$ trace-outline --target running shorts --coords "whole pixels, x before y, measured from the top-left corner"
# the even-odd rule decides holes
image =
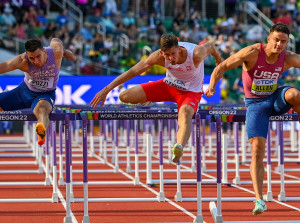
[[[269,120],[270,116],[281,115],[289,111],[293,107],[287,103],[284,96],[286,91],[292,87],[286,86],[277,89],[274,93],[264,98],[245,98],[245,104],[247,108],[246,117],[246,130],[248,135],[248,139],[255,137],[262,137],[267,138],[268,129],[269,125]]]
[[[22,82],[19,86],[9,91],[4,92],[0,93],[0,111],[9,111],[18,110],[22,109],[29,108],[33,111],[37,103],[41,100],[45,100],[49,102],[53,108],[54,103],[55,99],[55,90],[54,90],[47,92],[34,92],[29,89],[25,83],[26,82]]]
[[[147,101],[152,102],[161,102],[168,101],[177,103],[178,107],[178,112],[181,106],[186,104],[192,106],[195,112],[197,111],[198,107],[199,104],[203,93],[201,92],[182,91],[163,82],[163,79],[157,81],[145,83],[141,85],[145,92],[147,99]]]

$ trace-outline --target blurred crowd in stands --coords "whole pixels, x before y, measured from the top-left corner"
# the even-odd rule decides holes
[[[139,7],[139,13],[136,13],[136,0],[75,0],[71,1],[83,11],[83,24],[74,23],[67,10],[62,10],[49,0],[0,0],[0,14],[1,34],[9,38],[17,37],[22,40],[35,37],[40,38],[45,46],[49,45],[51,37],[59,37],[63,42],[65,47],[73,51],[79,59],[80,74],[108,74],[104,69],[108,67],[114,71],[109,74],[118,74],[126,71],[140,60],[147,58],[150,53],[158,49],[160,36],[167,31],[179,36],[180,41],[186,41],[201,45],[209,41],[215,43],[224,60],[242,48],[255,42],[265,42],[267,34],[261,27],[248,17],[248,24],[243,23],[242,15],[237,6],[239,0],[225,0],[226,9],[224,17],[204,18],[201,14],[198,0],[189,0],[189,12],[187,16],[184,0],[164,0],[165,8],[173,9],[174,16],[161,15],[161,0],[141,0]],[[267,17],[272,19],[274,23],[281,22],[287,24],[298,41],[300,34],[300,1],[294,0],[249,0],[261,10]],[[237,68],[226,73],[221,84],[223,100],[235,102],[242,100],[241,95],[242,88],[241,81],[241,68]],[[210,74],[215,66],[213,57],[206,57],[205,62],[205,73]],[[163,74],[166,70],[159,66],[155,66],[144,74]],[[70,62],[65,64],[70,71],[76,72],[76,66]],[[52,8],[56,9],[57,15],[53,18],[49,12],[56,11]],[[0,46],[5,45],[2,40]]]

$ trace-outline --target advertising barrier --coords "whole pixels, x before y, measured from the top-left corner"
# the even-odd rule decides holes
[[[56,91],[56,100],[55,104],[58,105],[65,104],[63,105],[75,104],[82,105],[89,104],[97,92],[104,88],[107,85],[116,77],[115,75],[105,76],[89,76],[59,76],[58,87]],[[20,84],[23,80],[25,76],[2,76],[0,83],[0,93],[6,89],[10,90],[14,88]],[[124,88],[127,89],[136,85],[147,82],[151,81],[155,81],[161,79],[165,77],[165,75],[146,75],[144,76],[138,76],[129,81],[124,84]],[[106,104],[115,104],[120,103],[118,97],[120,93],[120,89],[115,87],[108,95],[106,100]],[[211,103],[220,103],[220,95],[219,82],[216,88],[216,94],[212,97],[208,98],[203,94],[201,101],[202,104]],[[210,75],[205,75],[204,82],[204,92],[208,85],[210,79]]]

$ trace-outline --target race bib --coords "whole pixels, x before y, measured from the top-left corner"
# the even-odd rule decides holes
[[[255,94],[256,95],[270,95],[274,92],[276,91],[277,87],[277,79],[258,79],[254,78],[252,84],[251,89],[251,93]]]
[[[34,87],[34,88],[39,89],[51,89],[53,86],[54,81],[54,77],[41,77],[43,78],[33,79],[29,79],[28,83]]]
[[[190,85],[190,83],[188,82],[181,81],[177,79],[173,79],[169,77],[166,77],[164,80],[164,82],[170,86],[175,87],[180,90],[188,90]]]

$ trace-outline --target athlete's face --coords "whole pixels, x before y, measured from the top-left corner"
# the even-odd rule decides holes
[[[280,54],[286,47],[288,42],[288,35],[285,33],[275,31],[271,33],[270,34],[268,37],[268,48],[270,49],[272,53],[276,53]]]
[[[178,47],[175,46],[170,49],[165,51],[160,51],[163,57],[169,62],[173,65],[177,64],[179,57],[179,47]]]
[[[35,67],[40,68],[45,64],[46,57],[46,53],[44,49],[38,49],[33,52],[29,52],[29,51],[26,52],[29,60]]]

